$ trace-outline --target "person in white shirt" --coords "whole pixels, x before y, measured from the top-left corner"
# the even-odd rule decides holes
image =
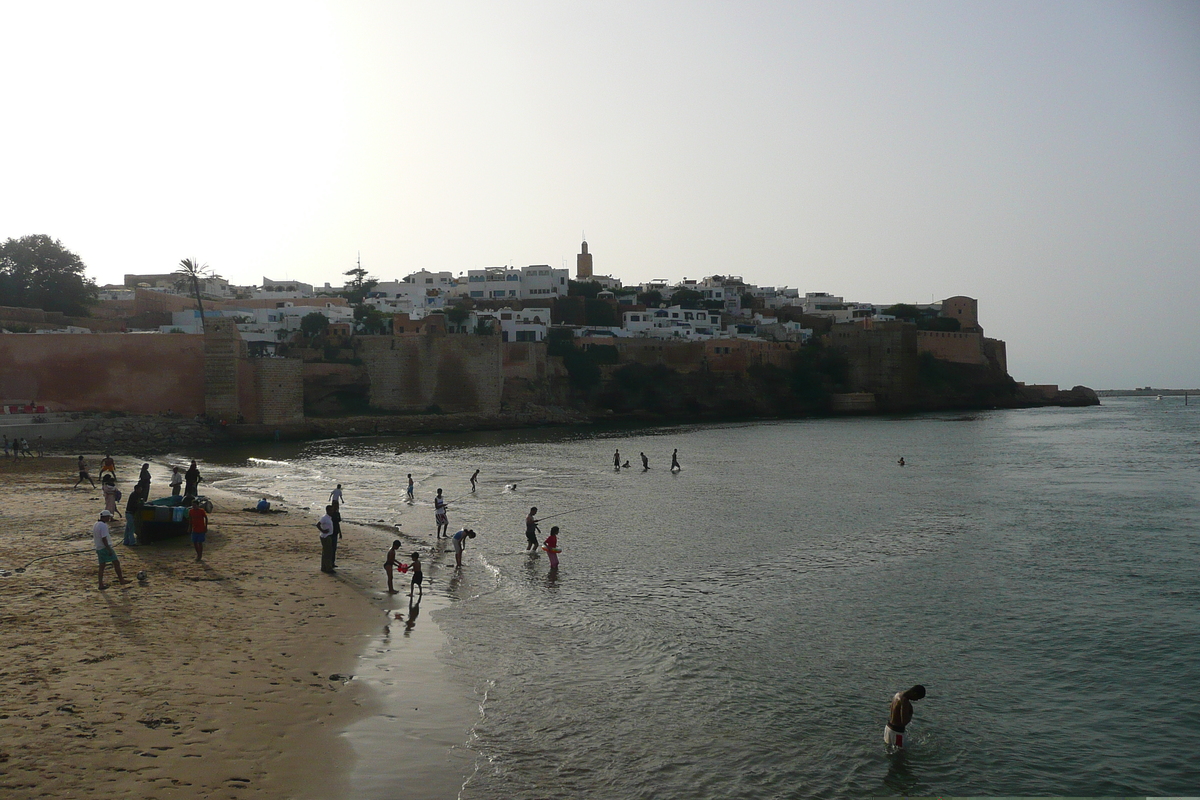
[[[107,564],[112,563],[118,578],[118,583],[125,584],[130,583],[123,578],[122,569],[111,543],[108,523],[112,518],[112,513],[106,509],[100,513],[99,519],[93,526],[94,547],[97,554],[99,565],[98,585],[100,590],[104,590],[109,587],[104,582],[104,575]]]
[[[173,470],[169,480],[169,484],[172,496],[182,496],[183,475],[177,465]]]
[[[333,506],[326,506],[325,513],[316,524],[319,531],[322,548],[321,571],[327,573],[335,573],[334,566],[337,540],[334,531],[332,516]]]
[[[328,503],[339,506],[344,504],[342,484],[338,483],[336,488],[332,491]]]
[[[476,537],[476,533],[471,529],[463,529],[453,534],[452,539],[456,564],[456,568],[462,568],[462,555],[468,538],[472,539]]]

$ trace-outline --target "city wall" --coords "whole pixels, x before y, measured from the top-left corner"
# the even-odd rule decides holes
[[[928,353],[941,360],[957,363],[974,364],[983,364],[987,363],[983,350],[983,337],[978,333],[953,332],[920,330],[917,333],[917,348],[919,353]]]
[[[204,411],[204,347],[201,335],[102,334],[0,334],[0,401],[28,402],[35,400],[54,411],[119,412],[134,414],[159,414],[169,410],[191,417]]]
[[[500,337],[462,334],[433,335],[374,336],[357,337],[359,354],[368,373],[370,384],[369,400],[372,408],[387,411],[422,411],[434,406],[443,411],[475,411],[494,414],[500,410],[503,386],[503,362]]]

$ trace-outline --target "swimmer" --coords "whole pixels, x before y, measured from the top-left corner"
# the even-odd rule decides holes
[[[906,464],[904,457],[901,457],[898,461],[898,465],[904,467]]]
[[[919,700],[926,696],[926,691],[923,685],[916,685],[911,688],[902,692],[898,692],[891,700],[888,722],[886,723],[883,737],[886,744],[900,750],[904,748],[905,731],[912,718],[913,710],[911,702]]]

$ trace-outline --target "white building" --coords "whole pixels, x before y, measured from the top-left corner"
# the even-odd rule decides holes
[[[544,308],[529,308],[518,310],[507,308],[494,312],[479,312],[478,317],[489,316],[496,320],[504,342],[539,342],[544,341],[550,325],[551,310],[548,306]]]
[[[476,300],[541,300],[567,296],[569,270],[552,268],[546,265],[531,265],[520,269],[511,267],[491,267],[467,271],[467,296]]]
[[[667,308],[651,309],[644,311],[629,311],[622,314],[623,329],[633,335],[655,338],[679,338],[696,339],[713,338],[720,333],[721,312],[701,309],[683,309],[679,305]]]

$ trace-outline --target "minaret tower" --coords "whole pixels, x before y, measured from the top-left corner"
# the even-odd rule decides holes
[[[593,269],[592,256],[588,251],[588,246],[585,237],[582,243],[581,251],[577,256],[577,279],[581,281],[590,280],[593,275]]]

